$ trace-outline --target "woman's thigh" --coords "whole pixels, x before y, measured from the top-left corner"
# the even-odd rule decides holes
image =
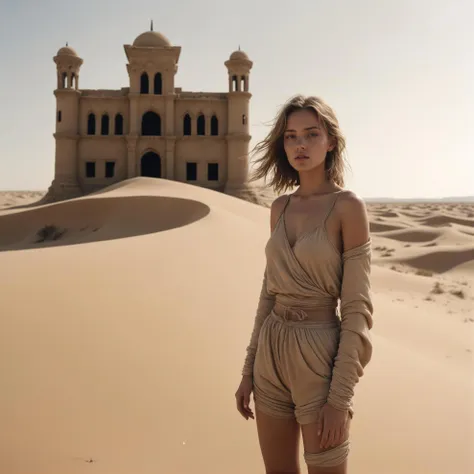
[[[283,418],[273,417],[256,409],[256,420],[260,446],[267,474],[300,474],[299,459],[299,447],[300,427],[294,417]]]

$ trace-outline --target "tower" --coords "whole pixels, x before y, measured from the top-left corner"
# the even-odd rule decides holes
[[[56,198],[71,197],[81,195],[81,190],[79,186],[77,172],[77,151],[79,112],[79,104],[80,92],[78,87],[80,68],[83,62],[74,49],[67,45],[59,50],[54,58],[57,68],[57,86],[54,92],[56,99],[56,126],[54,136],[56,140],[55,161],[55,176],[50,189]]]
[[[251,94],[249,91],[249,76],[253,63],[249,58],[246,53],[240,50],[231,53],[230,58],[224,63],[228,70],[228,82],[229,86],[228,99],[228,133],[227,137],[228,151],[228,171],[226,191],[232,192],[237,190],[243,186],[247,180],[248,170],[248,162],[249,144],[251,137],[249,133],[249,105]]]
[[[127,173],[129,178],[137,174],[137,146],[139,137],[154,135],[164,137],[164,147],[160,146],[161,150],[160,176],[173,180],[175,140],[174,133],[175,74],[177,73],[181,47],[172,45],[168,39],[162,34],[153,30],[153,22],[149,30],[137,36],[132,45],[124,45],[125,52],[128,60],[127,69],[130,80],[129,98],[130,108],[129,114],[130,120],[130,127],[128,140]]]

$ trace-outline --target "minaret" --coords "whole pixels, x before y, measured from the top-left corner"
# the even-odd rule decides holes
[[[173,179],[174,175],[175,119],[174,114],[175,88],[174,83],[182,47],[172,45],[168,38],[154,29],[153,21],[149,30],[136,37],[132,44],[123,45],[128,60],[127,69],[130,78],[129,99],[129,119],[130,125],[128,137],[127,173],[129,178],[135,176],[139,167],[138,162],[139,158],[137,150],[138,137],[142,134],[142,125],[145,112],[152,111],[151,126],[156,135],[165,137],[165,155],[161,157],[162,163],[161,177]],[[161,111],[158,115],[157,110]]]
[[[249,144],[251,137],[249,134],[249,105],[251,94],[249,91],[249,76],[253,63],[249,58],[245,52],[241,51],[239,46],[239,49],[231,54],[229,59],[224,63],[228,70],[228,81],[229,85],[228,102],[228,132],[227,136],[228,150],[228,167],[226,191],[233,192],[239,189],[246,183],[248,176],[248,162]]]
[[[77,196],[82,194],[78,181],[77,170],[77,148],[79,117],[79,100],[80,96],[79,85],[79,72],[83,61],[77,54],[73,48],[69,47],[66,42],[66,46],[61,48],[53,59],[57,66],[57,86],[54,92],[56,99],[56,131],[54,135],[56,142],[55,165],[55,176],[50,189],[54,194],[54,199],[63,199]]]

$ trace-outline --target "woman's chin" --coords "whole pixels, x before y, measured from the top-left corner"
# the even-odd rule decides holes
[[[302,159],[300,160],[296,160],[292,162],[292,166],[298,171],[303,170],[301,171],[310,170],[318,167],[318,164],[313,161],[309,159]]]

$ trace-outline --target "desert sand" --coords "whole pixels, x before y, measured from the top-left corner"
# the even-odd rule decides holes
[[[37,205],[41,193],[2,193],[0,200],[0,474],[165,474],[198,473],[235,474],[264,472],[254,421],[242,419],[236,410],[234,398],[255,314],[264,263],[264,246],[269,234],[269,210],[265,203],[251,202],[190,185],[163,180],[135,178],[89,196],[53,204]],[[368,204],[373,242],[374,356],[356,390],[350,474],[465,474],[474,473],[474,204],[409,204]]]

